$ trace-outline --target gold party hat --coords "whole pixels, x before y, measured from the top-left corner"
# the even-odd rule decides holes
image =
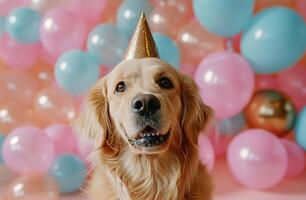
[[[125,59],[139,59],[152,57],[159,58],[158,50],[157,49],[151,32],[147,21],[144,13],[142,12],[134,33],[129,44],[125,57]]]

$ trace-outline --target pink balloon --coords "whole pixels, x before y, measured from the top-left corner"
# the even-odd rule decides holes
[[[278,73],[277,80],[278,85],[280,90],[286,93],[293,101],[298,110],[302,109],[306,104],[306,68],[301,65],[297,65],[292,67]]]
[[[54,145],[55,149],[55,154],[57,155],[67,153],[75,153],[76,151],[76,139],[75,137],[72,129],[71,126],[66,125],[62,124],[54,124],[49,126],[44,129],[45,132],[49,137],[52,141]]]
[[[0,0],[0,16],[4,16],[8,15],[10,11],[17,7],[19,7],[25,5],[26,5],[27,1],[28,0]]]
[[[212,171],[214,166],[215,160],[214,150],[212,145],[210,141],[206,136],[202,135],[200,135],[199,140],[199,153],[200,159],[203,165],[204,164],[207,168],[210,173]]]
[[[25,175],[39,175],[45,173],[48,169],[52,163],[54,158],[54,147],[51,140],[47,137],[41,129],[34,127],[27,126],[29,127],[21,127],[14,130],[7,136],[3,144],[3,156],[6,166],[11,170],[17,173]]]
[[[242,111],[249,101],[252,95],[254,87],[254,74],[248,62],[243,57],[236,53],[228,51],[222,51],[220,52],[213,53],[204,58],[199,65],[195,74],[195,79],[200,88],[201,95],[205,103],[211,106],[214,110],[217,119],[222,119],[230,117]]]
[[[40,33],[41,41],[44,47],[53,57],[57,57],[67,50],[77,48],[81,48],[85,42],[87,30],[86,29],[86,25],[83,20],[76,15],[70,11],[63,7],[57,7],[47,12],[42,20],[40,29]]]
[[[281,139],[281,141],[285,148],[287,152],[288,158],[288,168],[286,173],[286,177],[289,178],[295,177],[299,175],[304,171],[305,165],[305,161],[304,152],[302,148],[300,147],[294,142],[287,139]]]
[[[37,61],[40,55],[40,48],[41,48],[40,44],[21,44],[12,39],[6,34],[4,34],[0,39],[0,58],[7,64],[11,67],[18,69],[24,69],[32,67]]]
[[[276,89],[277,87],[277,80],[275,75],[265,74],[259,74],[255,76],[255,90],[268,89]]]
[[[78,155],[86,162],[89,164],[90,160],[89,161],[89,156],[94,150],[94,142],[92,141],[82,141],[80,138],[79,140],[78,138],[76,147]]]
[[[98,19],[102,12],[106,4],[106,0],[92,0],[88,1],[80,0],[70,0],[69,10],[75,13],[79,17],[89,21],[94,21]]]
[[[251,188],[260,189],[265,189],[270,188],[277,185],[284,177],[286,173],[288,166],[288,158],[286,150],[278,138],[273,134],[267,131],[260,129],[250,129],[241,133],[233,139],[229,147],[227,155],[228,163],[231,170],[235,178],[242,184],[247,186]]]

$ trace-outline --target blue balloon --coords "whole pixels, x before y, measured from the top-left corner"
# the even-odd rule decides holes
[[[171,65],[177,69],[179,69],[180,63],[180,50],[175,42],[167,36],[160,33],[153,33],[153,37],[157,47],[159,54],[161,60],[163,60]]]
[[[151,12],[152,8],[152,6],[148,0],[124,0],[122,4],[120,6],[117,12],[117,16],[116,23],[119,30],[125,33],[129,38],[133,33],[134,31],[138,21],[141,14],[141,12],[143,12],[147,15]]]
[[[2,145],[3,143],[5,138],[4,135],[0,134],[0,164],[4,164],[3,158],[2,155]]]
[[[295,137],[298,144],[306,151],[306,107],[304,107],[300,113],[297,119],[297,120],[295,128]]]
[[[294,11],[290,9],[282,7],[274,7],[263,11],[256,15],[243,35],[241,43],[241,50],[243,55],[251,64],[254,70],[258,73],[273,73],[289,67],[295,64],[304,54],[306,45],[306,26],[303,18]]]
[[[100,70],[99,68],[99,64],[95,56],[89,53],[85,52],[81,50],[73,50],[66,52],[60,56],[56,63],[55,70],[55,77],[58,83],[62,88],[68,92],[73,95],[78,95],[82,94],[88,90],[98,79]]]
[[[114,25],[110,24],[102,24],[93,29],[89,35],[88,39],[87,40],[87,47],[88,51],[95,55],[98,59],[100,63],[100,64],[105,65],[109,67],[111,67],[119,63],[122,59],[124,55],[128,45],[129,41],[128,37],[119,31],[117,29]]]
[[[5,31],[6,18],[2,16],[0,16],[0,38],[2,36]]]
[[[7,15],[6,26],[6,30],[9,35],[17,41],[21,43],[34,43],[39,42],[39,28],[41,20],[41,16],[38,11],[32,10],[34,9],[27,8],[23,7],[25,8],[17,8],[10,12],[8,16]]]
[[[77,191],[84,184],[86,177],[86,166],[82,160],[76,156],[72,154],[64,154],[59,156],[58,156],[49,170],[49,174],[54,177],[58,184],[61,193],[69,193]]]
[[[230,37],[235,35],[242,31],[247,25],[252,16],[254,5],[254,0],[193,0],[193,6],[196,17],[201,24],[209,31],[225,37]]]
[[[241,132],[245,126],[245,118],[243,114],[244,113],[241,113],[227,119],[225,119],[219,122],[217,126],[218,132],[222,135],[235,135]]]

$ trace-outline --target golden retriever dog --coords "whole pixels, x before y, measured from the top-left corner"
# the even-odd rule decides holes
[[[98,81],[90,91],[83,110],[75,123],[78,131],[81,135],[94,140],[96,144],[96,149],[92,156],[94,160],[93,166],[94,170],[92,177],[86,191],[90,200],[212,200],[212,183],[206,169],[199,160],[198,149],[198,136],[208,122],[212,110],[202,102],[196,83],[189,76],[182,74],[165,62],[157,58],[147,58],[127,59],[118,64],[110,73]]]

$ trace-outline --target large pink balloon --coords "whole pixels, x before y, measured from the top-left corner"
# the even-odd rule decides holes
[[[297,109],[300,109],[306,105],[306,68],[301,65],[297,65],[292,67],[278,73],[277,80],[278,85],[280,90],[284,92],[291,97]]]
[[[52,163],[54,158],[54,147],[51,140],[44,133],[41,129],[34,127],[21,127],[12,131],[6,138],[3,144],[3,156],[6,166],[11,170],[17,173],[25,175],[36,175],[45,173],[48,169]]]
[[[82,18],[89,21],[96,21],[100,16],[106,4],[106,0],[92,0],[88,1],[80,0],[69,0],[70,5],[69,6],[69,10],[73,12],[78,15],[78,17]]]
[[[27,71],[12,69],[6,68],[8,69],[3,69],[0,74],[0,102],[9,101],[22,101],[23,104],[29,105],[33,105],[34,96],[35,96],[39,89],[39,82],[29,73]]]
[[[285,148],[287,152],[288,158],[288,168],[286,173],[286,177],[289,178],[295,177],[299,175],[304,171],[305,165],[305,161],[304,152],[302,148],[300,147],[294,142],[287,139],[282,139],[281,141]]]
[[[41,41],[45,49],[54,57],[58,57],[64,52],[71,49],[80,48],[84,45],[85,40],[87,31],[85,22],[75,14],[63,7],[56,7],[45,14],[42,20],[40,30],[40,35]]]
[[[205,103],[211,106],[215,112],[216,118],[221,119],[230,117],[240,112],[248,103],[252,95],[254,87],[254,74],[248,62],[241,56],[239,54],[228,51],[222,51],[220,52],[213,53],[204,58],[199,65],[195,75],[195,79],[201,90],[201,95]]]
[[[76,149],[76,139],[73,132],[72,128],[70,126],[62,124],[54,124],[44,128],[45,132],[53,142],[53,143],[55,147],[55,152],[57,155],[67,153],[75,153]]]
[[[281,182],[285,175],[287,170],[288,164],[288,158],[286,150],[279,139],[276,136],[269,132],[261,129],[249,129],[236,136],[230,145],[228,150],[227,157],[229,166],[235,178],[242,184],[247,186],[251,188],[260,189],[265,189],[270,188],[276,185]]]
[[[24,69],[32,67],[37,61],[40,55],[40,51],[41,45],[39,44],[21,44],[12,39],[6,34],[4,34],[0,39],[0,58],[9,66],[18,69]]]
[[[200,135],[199,140],[199,154],[201,162],[207,167],[208,171],[210,171],[210,173],[213,169],[215,161],[215,156],[213,147],[210,141],[206,136],[202,135]]]

